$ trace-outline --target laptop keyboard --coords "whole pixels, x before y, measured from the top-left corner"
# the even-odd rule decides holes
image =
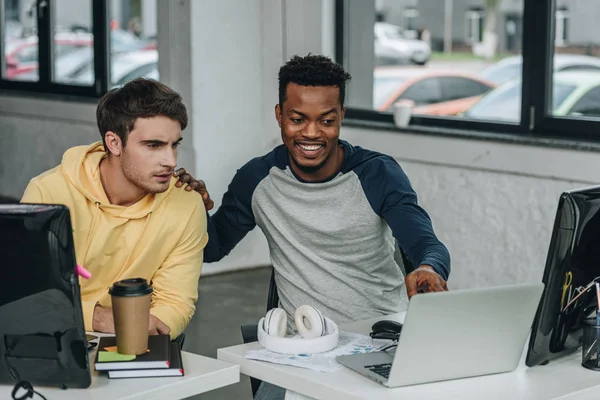
[[[365,368],[385,378],[389,378],[389,376],[391,369],[392,364],[390,363],[383,363],[385,364],[380,364],[368,365],[363,368]]]

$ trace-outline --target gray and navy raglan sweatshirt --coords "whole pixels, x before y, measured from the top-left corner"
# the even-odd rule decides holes
[[[338,324],[401,311],[406,305],[406,293],[403,289],[404,277],[394,258],[396,241],[414,267],[424,264],[432,265],[443,278],[447,280],[450,270],[450,257],[446,248],[436,237],[429,216],[417,203],[417,197],[406,175],[396,161],[391,157],[340,141],[344,151],[344,161],[338,174],[323,182],[305,182],[295,175],[290,167],[288,151],[282,144],[266,155],[252,160],[238,170],[223,198],[222,205],[208,221],[209,241],[204,251],[204,262],[217,261],[227,255],[243,237],[257,225],[261,228],[268,241],[281,307],[293,318],[295,309],[304,304],[313,305]]]

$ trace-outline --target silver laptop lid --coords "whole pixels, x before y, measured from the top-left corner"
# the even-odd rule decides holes
[[[543,283],[472,289],[416,295],[411,298],[387,386],[397,386],[475,376],[511,371],[516,368],[520,360],[543,289]]]

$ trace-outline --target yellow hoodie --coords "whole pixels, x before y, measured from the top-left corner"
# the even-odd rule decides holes
[[[126,207],[110,204],[101,183],[99,165],[105,154],[102,142],[87,146],[74,147],[66,151],[60,165],[31,180],[21,201],[25,203],[43,203],[64,204],[70,209],[77,262],[92,273],[92,279],[80,280],[85,329],[91,332],[94,307],[98,303],[103,306],[112,306],[108,288],[113,282],[127,278],[142,277],[151,282],[153,288],[151,313],[170,327],[172,339],[184,330],[193,315],[198,295],[198,282],[203,260],[203,250],[208,240],[206,213],[201,197],[196,193],[174,188],[174,177],[167,191],[156,195],[150,194],[131,206]]]

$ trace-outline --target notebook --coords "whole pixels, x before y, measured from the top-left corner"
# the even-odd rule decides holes
[[[145,369],[166,368],[170,367],[170,335],[150,335],[148,341],[149,352],[141,355],[122,355],[116,352],[116,339],[114,336],[108,337],[101,337],[99,341],[97,354],[95,360],[95,368],[97,371],[116,370],[128,370]]]
[[[148,369],[126,370],[112,370],[108,372],[108,378],[127,378],[150,377],[184,376],[184,372],[181,355],[181,351],[178,343],[171,342],[170,348],[170,353],[171,357],[170,362],[170,367],[161,369]]]

